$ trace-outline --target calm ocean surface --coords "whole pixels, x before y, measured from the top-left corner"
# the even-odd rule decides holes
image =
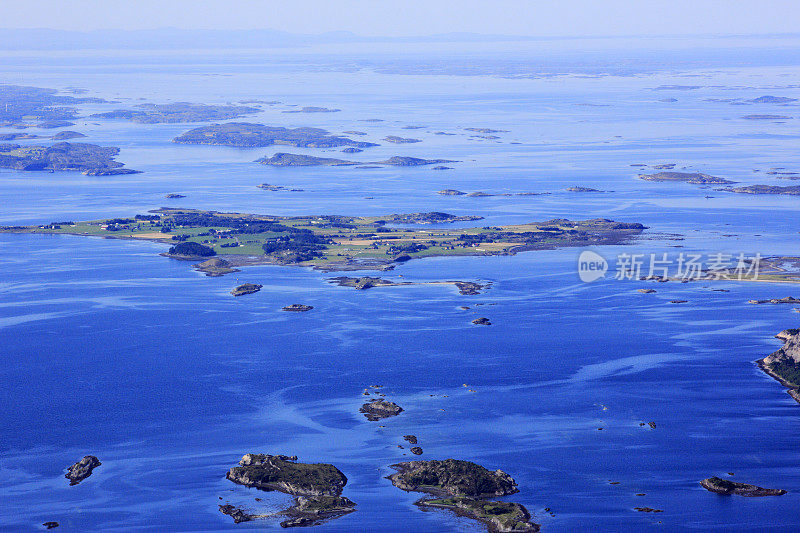
[[[511,257],[425,259],[404,264],[382,277],[409,281],[486,280],[495,284],[480,296],[461,296],[450,286],[425,285],[357,290],[329,285],[323,272],[264,265],[220,278],[205,278],[183,263],[158,256],[164,245],[90,238],[0,234],[0,530],[27,531],[53,519],[65,530],[213,531],[279,529],[277,519],[236,524],[217,510],[224,501],[261,511],[278,509],[289,497],[253,491],[226,481],[223,474],[246,452],[297,454],[301,461],[335,463],[350,479],[343,494],[358,503],[358,511],[318,527],[322,531],[482,531],[482,525],[442,512],[423,512],[413,505],[420,495],[401,492],[384,479],[391,464],[405,459],[402,434],[417,434],[426,459],[463,458],[512,474],[521,490],[509,500],[525,504],[546,531],[778,531],[800,527],[799,405],[752,363],[778,348],[774,333],[799,324],[790,306],[752,306],[746,300],[799,295],[796,286],[737,282],[683,284],[606,280],[584,285],[576,274],[577,249],[531,252]],[[800,106],[738,105],[709,99],[750,99],[765,95],[800,97],[800,71],[789,61],[732,67],[691,63],[691,69],[650,68],[670,61],[667,52],[654,52],[646,68],[597,73],[565,60],[544,77],[381,73],[342,61],[345,54],[315,59],[294,51],[290,61],[275,61],[276,51],[227,53],[155,52],[112,55],[17,53],[0,56],[0,82],[58,88],[79,87],[120,104],[82,106],[85,114],[149,101],[236,102],[253,98],[283,101],[241,121],[366,132],[370,142],[391,134],[423,139],[414,145],[385,144],[348,157],[370,161],[398,155],[459,160],[452,170],[413,169],[273,168],[251,162],[276,150],[337,157],[338,150],[178,146],[168,141],[195,125],[78,120],[87,142],[121,147],[120,161],[144,174],[113,177],[0,170],[0,224],[27,224],[135,215],[164,205],[285,215],[326,214],[365,215],[426,211],[483,215],[481,225],[603,217],[651,227],[635,245],[597,248],[609,260],[618,253],[709,252],[797,255],[800,212],[797,197],[733,195],[692,185],[642,182],[632,164],[669,163],[748,184],[794,185],[765,172],[774,166],[800,172]],[[698,480],[732,472],[732,479],[790,491],[780,498],[721,497],[701,489]],[[357,411],[369,385],[380,385],[406,412],[381,423],[369,423]],[[63,476],[64,468],[89,453],[103,462],[92,477],[71,488]],[[492,192],[552,192],[547,195],[470,198],[435,194],[444,188]],[[284,114],[288,104],[340,108],[337,114]],[[264,284],[262,292],[237,299],[227,293],[238,281]],[[507,130],[494,141],[469,137],[466,126]],[[284,313],[280,308],[293,302],[314,305],[310,313]],[[783,121],[742,120],[749,113],[793,116]],[[254,186],[264,182],[305,190],[267,192]],[[565,193],[574,184],[613,192]],[[489,316],[492,327],[471,326],[471,319]],[[634,506],[664,509],[658,515],[635,512]],[[701,88],[653,90],[670,84]],[[165,193],[182,193],[186,199],[165,200]]]

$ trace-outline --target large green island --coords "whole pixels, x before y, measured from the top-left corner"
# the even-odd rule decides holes
[[[2,226],[0,233],[61,234],[155,241],[173,245],[164,255],[185,260],[206,260],[214,256],[225,257],[226,267],[259,264],[299,265],[330,271],[365,269],[385,270],[410,259],[441,256],[475,256],[508,255],[522,251],[628,243],[645,229],[644,225],[601,219],[575,221],[556,219],[543,222],[502,226],[462,227],[452,228],[453,224],[477,220],[482,217],[453,215],[437,212],[365,217],[331,215],[286,217],[172,208],[160,208],[147,214],[130,217],[79,222],[67,221],[34,226]]]

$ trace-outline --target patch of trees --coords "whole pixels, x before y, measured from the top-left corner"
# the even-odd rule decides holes
[[[207,257],[216,255],[216,252],[210,247],[194,242],[189,241],[183,242],[174,246],[169,249],[169,254],[177,255],[196,256]]]

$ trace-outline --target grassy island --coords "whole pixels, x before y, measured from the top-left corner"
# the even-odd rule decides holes
[[[172,208],[162,208],[132,217],[79,222],[67,221],[34,226],[2,226],[0,233],[61,234],[155,241],[171,245],[170,252],[163,254],[184,260],[205,261],[211,256],[225,257],[227,268],[251,264],[301,265],[328,271],[365,269],[384,270],[410,259],[444,256],[482,256],[515,254],[520,251],[628,243],[646,228],[640,224],[617,222],[605,219],[574,221],[563,219],[517,225],[453,228],[444,226],[481,218],[458,216],[435,212],[366,217],[330,215],[285,217]],[[425,229],[413,226],[428,225]]]

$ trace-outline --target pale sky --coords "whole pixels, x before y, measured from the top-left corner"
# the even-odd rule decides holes
[[[189,29],[277,29],[297,33],[320,33],[332,31],[346,31],[369,36],[425,35],[454,32],[535,36],[684,35],[691,34],[760,34],[800,32],[800,0],[399,0],[64,0],[0,0],[0,28],[49,28],[70,30],[182,28]]]

